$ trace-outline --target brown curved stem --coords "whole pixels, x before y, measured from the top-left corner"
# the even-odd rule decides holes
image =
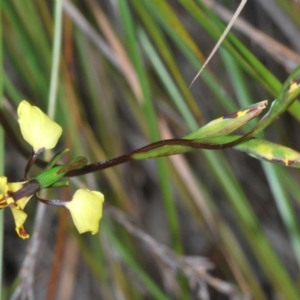
[[[210,144],[197,142],[196,140],[178,139],[171,139],[163,140],[156,142],[150,144],[126,154],[120,156],[115,158],[100,162],[89,164],[80,169],[71,171],[65,174],[65,177],[71,177],[78,176],[99,171],[128,162],[134,160],[133,155],[139,153],[145,153],[152,150],[165,146],[170,145],[184,146],[193,148],[198,149],[202,149],[219,150],[232,147],[251,138],[251,134],[250,133],[231,142],[223,144]]]
[[[89,164],[80,169],[68,171],[65,175],[65,177],[73,177],[95,172],[99,171],[115,166],[134,160],[133,155],[139,153],[145,153],[152,150],[165,146],[170,145],[184,146],[193,148],[198,149],[202,149],[219,150],[229,148],[234,146],[251,138],[252,137],[253,129],[245,135],[231,142],[223,144],[218,144],[200,143],[195,140],[181,139],[168,139],[155,142],[128,153],[115,158],[100,162]],[[17,136],[11,125],[6,113],[2,110],[0,110],[0,120],[3,126],[9,137],[15,146],[18,150],[23,156],[27,157],[31,154],[26,149],[21,141],[19,136]],[[49,163],[38,158],[34,161],[36,165],[44,169],[47,165]]]

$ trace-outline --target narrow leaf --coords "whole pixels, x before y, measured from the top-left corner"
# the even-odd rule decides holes
[[[245,142],[235,146],[234,149],[245,152],[251,156],[256,158],[290,167],[300,168],[300,153],[287,147],[277,144],[265,140],[259,139],[252,139]]]
[[[299,65],[288,78],[283,85],[278,97],[273,102],[267,114],[265,115],[251,132],[252,136],[263,130],[265,128],[270,124],[291,106],[295,100],[299,97],[300,91],[300,67]]]
[[[262,110],[266,108],[268,102],[265,100],[250,106],[246,108],[226,115],[212,121],[207,124],[196,131],[184,137],[184,138],[188,139],[192,139],[226,135],[236,130],[247,123],[252,119],[262,112]]]
[[[222,137],[236,130],[258,115],[267,106],[267,101],[262,101],[247,108],[226,115],[210,122],[196,131],[186,136],[182,139],[166,141],[163,141],[160,146],[152,150],[145,149],[145,151],[141,151],[138,153],[132,155],[132,158],[138,160],[150,158],[169,156],[171,155],[180,154],[191,151],[195,149],[216,149],[216,147],[210,147],[210,145],[220,145],[234,141],[235,140],[229,137],[222,139]],[[218,136],[218,141],[207,139]]]

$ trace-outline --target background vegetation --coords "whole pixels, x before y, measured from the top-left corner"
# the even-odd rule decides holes
[[[273,100],[278,94],[282,83],[295,67],[300,64],[299,1],[290,0],[248,1],[238,21],[205,71],[189,89],[190,83],[217,41],[240,1],[179,0],[175,1],[158,0],[70,1],[3,0],[1,6],[3,67],[0,88],[4,93],[3,110],[10,120],[10,128],[20,137],[15,115],[16,107],[23,98],[50,113],[65,131],[59,149],[71,148],[70,156],[83,155],[93,162],[112,158],[158,140],[183,136],[195,130],[210,120],[265,99]],[[20,240],[15,234],[10,212],[6,213],[2,247],[4,252],[2,293],[3,299],[86,299],[250,299],[299,299],[300,234],[299,229],[299,171],[261,162],[229,148],[223,151],[195,151],[189,154],[154,160],[137,161],[72,180],[72,189],[79,185],[105,193],[106,204],[99,234],[95,236],[77,234],[67,211],[50,207],[42,208],[34,201],[29,205],[27,226],[32,238],[27,241]],[[264,138],[300,150],[299,135],[300,108],[297,102],[278,120],[265,131]],[[8,133],[5,139],[5,173],[12,182],[21,179],[27,158]],[[74,191],[62,188],[56,194],[48,193],[45,198],[70,198]],[[52,43],[60,41],[60,28],[63,43],[56,53]],[[61,57],[58,76],[52,61]],[[60,7],[64,11],[60,20]],[[55,79],[58,84],[56,96]]]

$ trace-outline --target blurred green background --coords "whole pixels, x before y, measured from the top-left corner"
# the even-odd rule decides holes
[[[282,83],[300,62],[300,2],[291,0],[248,1],[236,24],[206,69],[189,89],[189,85],[216,43],[240,2],[236,1],[184,0],[89,0],[85,1],[3,0],[1,9],[3,69],[0,74],[3,93],[3,111],[10,121],[10,129],[2,141],[5,148],[2,164],[10,181],[22,179],[26,158],[20,145],[13,142],[13,132],[21,139],[16,120],[16,109],[21,100],[25,99],[49,113],[65,129],[58,149],[71,148],[68,160],[82,154],[91,162],[101,161],[118,156],[158,140],[185,136],[215,118],[266,99],[271,101],[278,95]],[[100,191],[105,195],[106,204],[99,234],[95,236],[77,234],[67,211],[48,207],[39,221],[40,209],[33,199],[27,209],[29,217],[26,224],[29,232],[38,232],[38,239],[23,241],[16,236],[10,212],[4,212],[2,299],[78,299],[252,299],[300,299],[299,171],[261,162],[229,148],[223,151],[199,151],[167,158],[132,162],[72,180],[71,189],[61,189],[47,193],[46,198],[69,199],[78,185]],[[298,102],[264,132],[263,138],[300,150],[299,135],[300,107]],[[60,52],[53,51],[53,43],[60,40],[60,31],[62,35]],[[56,75],[52,60],[60,57],[59,70]],[[58,82],[56,97],[50,86]],[[36,166],[32,174],[40,172]]]

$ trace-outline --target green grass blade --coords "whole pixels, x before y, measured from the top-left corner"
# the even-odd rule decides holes
[[[3,102],[2,103],[3,99],[4,76],[3,51],[3,34],[2,30],[3,26],[2,13],[3,13],[2,8],[2,1],[0,1],[0,65],[0,108],[2,108]],[[0,300],[2,299],[2,295],[4,294],[3,283],[3,264],[4,260],[3,260],[4,238],[4,217],[3,210],[1,210],[0,213]],[[0,126],[0,174],[3,174],[4,172],[4,131],[1,125]]]
[[[55,19],[54,26],[54,38],[53,42],[52,61],[51,73],[50,84],[49,96],[48,105],[48,114],[50,118],[54,118],[57,98],[57,92],[59,75],[60,57],[61,48],[62,30],[62,0],[56,0],[55,2],[54,21]]]
[[[116,238],[112,231],[111,233],[109,227],[106,227],[107,233],[108,233],[107,237],[117,250],[119,254],[123,259],[126,264],[127,264],[137,273],[138,277],[143,283],[147,288],[150,294],[152,294],[155,298],[156,299],[167,300],[168,298],[153,281],[142,269],[132,254],[125,248],[120,240]]]
[[[195,70],[201,69],[202,64],[202,56],[201,52],[191,38],[188,33],[184,30],[175,13],[169,6],[165,1],[143,1],[146,7],[158,20],[170,36],[177,46],[179,48]],[[202,78],[218,101],[229,111],[233,111],[236,107],[233,102],[220,87],[221,85],[218,83],[216,78],[209,71],[205,70],[202,73]],[[198,98],[201,100],[201,93]],[[157,7],[161,8],[158,11]],[[196,131],[196,128],[191,129]]]
[[[153,19],[149,14],[147,10],[146,6],[140,4],[140,1],[134,0],[133,2],[137,11],[145,24],[146,30],[149,35],[153,40],[153,44],[161,56],[161,58],[166,65],[171,75],[174,79],[174,82],[178,89],[182,94],[187,104],[192,112],[193,112],[194,116],[199,123],[201,123],[203,117],[197,104],[185,80],[181,71],[177,65],[176,60],[168,43],[157,23]]]
[[[275,201],[279,212],[284,223],[293,247],[295,256],[298,264],[300,267],[300,234],[297,217],[288,197],[287,193],[283,187],[280,180],[277,170],[274,166],[264,161],[262,164],[273,195]]]
[[[147,75],[144,68],[140,54],[138,50],[137,43],[135,36],[135,27],[128,6],[127,1],[119,0],[118,2],[120,9],[121,17],[126,35],[128,50],[139,78],[144,100],[144,109],[150,131],[151,140],[159,140],[159,132],[154,109],[151,97],[149,84],[147,79]],[[175,251],[181,254],[182,250],[182,245],[180,239],[180,233],[176,209],[171,192],[169,183],[167,179],[168,177],[165,162],[161,160],[157,161],[158,174],[166,212],[171,234],[172,243]]]
[[[140,41],[144,48],[146,53],[148,54],[149,59],[152,63],[156,71],[162,82],[165,86],[170,96],[178,110],[183,117],[189,123],[187,123],[190,128],[198,126],[190,110],[179,91],[159,57],[150,41],[146,35],[144,31],[139,31],[139,37]]]

